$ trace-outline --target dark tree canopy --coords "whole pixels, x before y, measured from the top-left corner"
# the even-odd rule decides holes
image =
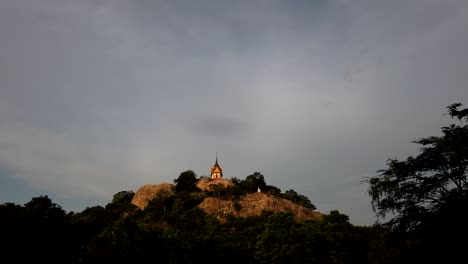
[[[248,192],[255,192],[259,189],[264,192],[265,190],[266,192],[266,186],[267,186],[263,175],[259,172],[255,172],[251,175],[247,176],[244,182],[244,187],[247,191]]]
[[[468,117],[468,110],[457,110],[462,105],[458,103],[447,106],[449,115],[460,120],[460,125],[454,123],[442,128],[442,135],[423,138],[413,142],[421,145],[419,156],[414,157],[410,156],[406,160],[388,159],[387,164],[388,168],[379,171],[379,175],[366,179],[370,186],[368,191],[371,198],[373,208],[379,217],[384,217],[389,214],[395,216],[387,223],[392,227],[396,227],[406,230],[413,230],[432,217],[443,211],[447,212],[448,208],[465,208],[468,200],[467,170],[468,164],[468,125],[462,121]]]
[[[196,186],[197,180],[197,176],[192,170],[188,170],[186,171],[181,173],[178,178],[174,180],[175,186],[175,191],[178,192],[186,191],[187,192],[193,192],[199,190]]]
[[[289,190],[280,196],[286,199],[290,200],[297,204],[301,205],[307,208],[312,210],[316,210],[316,206],[312,204],[308,197],[305,196],[297,193],[297,192],[293,190]]]
[[[114,195],[113,196],[112,203],[127,203],[131,202],[131,201],[135,194],[133,191],[121,191]]]
[[[52,201],[46,194],[45,196],[33,197],[30,202],[25,203],[25,208],[29,209],[34,210],[44,211],[52,209],[60,209],[61,207],[54,203]]]

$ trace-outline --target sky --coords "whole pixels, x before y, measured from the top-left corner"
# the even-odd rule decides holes
[[[209,175],[217,153],[225,178],[236,177],[242,179],[255,172],[262,172],[267,183],[284,191],[292,189],[308,197],[321,213],[337,210],[348,215],[352,224],[369,225],[376,221],[363,180],[384,169],[388,158],[404,158],[418,154],[418,145],[411,143],[415,139],[440,134],[440,128],[455,121],[445,114],[447,105],[458,102],[468,106],[468,0],[238,0],[186,0],[0,0],[0,203],[11,202],[22,204],[40,195],[47,195],[67,211],[80,211],[88,207],[107,204],[117,192],[125,190],[137,191],[143,184],[171,183],[183,171],[192,170],[199,176]]]

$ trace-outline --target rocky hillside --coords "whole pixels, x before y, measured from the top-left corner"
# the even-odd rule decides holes
[[[282,212],[292,212],[296,217],[296,219],[300,221],[313,219],[318,220],[322,219],[322,214],[283,198],[278,197],[272,194],[258,192],[256,193],[250,193],[242,196],[237,199],[222,199],[206,195],[202,202],[197,206],[207,213],[215,216],[221,221],[225,220],[228,215],[245,218],[251,216],[259,216],[263,211]],[[144,185],[136,192],[131,203],[143,210],[151,200],[157,197],[167,197],[175,195],[175,189],[173,184],[167,183],[153,185]],[[198,181],[196,186],[203,191],[211,191],[216,184],[226,188],[235,185],[230,180],[226,179],[213,181],[204,179]]]
[[[227,200],[211,197],[205,198],[199,207],[207,213],[214,215],[221,221],[225,219],[230,214],[236,217],[260,216],[263,211],[282,212],[291,212],[295,215],[297,220],[301,221],[306,220],[322,220],[322,214],[296,204],[288,200],[264,193],[253,193],[248,194],[239,201]]]
[[[210,180],[208,179],[202,179],[197,182],[196,186],[203,191],[209,191],[213,190],[213,186],[219,185],[225,188],[230,187],[235,185],[230,181],[231,180],[225,179]]]
[[[131,202],[134,205],[143,210],[147,206],[150,201],[156,197],[167,197],[171,196],[175,194],[175,189],[173,184],[167,183],[163,183],[159,184],[153,185],[148,184],[141,187],[138,190],[135,194]]]

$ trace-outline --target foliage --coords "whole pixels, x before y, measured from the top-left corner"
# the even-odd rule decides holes
[[[62,208],[56,204],[47,196],[41,196],[33,198],[23,206],[18,206],[11,203],[3,204],[0,208],[0,232],[2,235],[2,241],[7,243],[2,243],[2,251],[5,259],[5,254],[10,254],[15,255],[15,261],[22,262],[26,262],[29,256],[34,256],[36,261],[43,260],[56,261],[63,258],[64,256],[70,258],[72,254],[71,248],[61,242],[65,240],[68,232],[67,216]],[[58,251],[54,254],[50,254],[51,247]]]
[[[0,226],[3,238],[8,240],[11,245],[4,257],[15,256],[18,260],[19,252],[15,253],[14,248],[36,253],[37,260],[55,260],[70,263],[95,263],[104,260],[116,263],[147,261],[167,263],[213,263],[217,262],[230,263],[367,263],[368,252],[380,237],[373,228],[358,228],[350,224],[347,216],[336,211],[324,216],[324,221],[296,222],[290,213],[275,214],[266,212],[259,216],[244,218],[230,218],[222,224],[217,219],[197,208],[201,195],[196,193],[180,192],[174,196],[155,199],[142,211],[128,206],[128,202],[133,193],[125,191],[117,193],[112,201],[104,207],[100,206],[89,207],[78,213],[62,214],[54,220],[44,217],[60,207],[43,197],[35,198],[24,206],[7,203],[0,206]],[[385,252],[385,247],[373,247],[381,251],[376,256]],[[28,227],[25,231],[25,223],[30,223]],[[55,224],[49,226],[49,220]]]
[[[281,191],[280,189],[276,187],[271,185],[267,185],[266,187],[266,191],[267,193],[279,196],[281,195]]]
[[[195,173],[191,170],[187,170],[187,171],[181,173],[178,178],[174,180],[175,186],[175,193],[184,191],[187,192],[192,192],[199,191],[199,190],[196,186],[197,181],[197,177]]]
[[[289,190],[280,196],[281,197],[290,200],[295,203],[303,206],[307,208],[312,210],[316,210],[316,206],[312,204],[308,197],[305,196],[297,193],[297,192],[293,190]]]
[[[251,175],[247,176],[245,180],[241,182],[243,188],[249,193],[256,192],[257,192],[259,188],[262,192],[266,192],[266,184],[264,178],[264,176],[259,172],[255,172]]]
[[[390,159],[387,163],[388,169],[378,171],[379,175],[367,179],[373,208],[378,217],[384,217],[390,214],[392,218],[384,225],[391,230],[385,234],[383,241],[394,255],[409,262],[436,262],[456,263],[465,258],[464,253],[467,243],[457,241],[456,237],[466,237],[468,233],[465,216],[467,212],[468,198],[468,125],[468,109],[458,110],[462,104],[458,103],[447,106],[449,115],[458,119],[461,125],[453,124],[442,128],[442,135],[423,138],[414,142],[421,145],[419,156],[414,157],[410,156],[405,160]],[[404,244],[393,242],[404,240]]]
[[[369,186],[369,194],[372,200],[373,207],[379,217],[384,217],[390,213],[395,216],[387,223],[392,227],[412,231],[445,208],[455,205],[460,208],[467,205],[468,195],[467,175],[468,157],[468,125],[463,125],[452,124],[442,128],[442,136],[434,136],[420,139],[414,142],[422,146],[419,155],[415,157],[410,156],[405,160],[389,159],[387,163],[388,168],[379,171],[379,175],[368,179]],[[467,110],[459,111],[458,107],[462,104],[453,104],[448,107],[450,116],[460,119],[468,117]],[[460,112],[465,112],[462,116]]]

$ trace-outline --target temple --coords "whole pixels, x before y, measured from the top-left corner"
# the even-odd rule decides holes
[[[223,175],[222,168],[219,166],[217,158],[217,154],[216,156],[216,161],[214,165],[211,170],[211,178],[214,179],[221,179]]]

